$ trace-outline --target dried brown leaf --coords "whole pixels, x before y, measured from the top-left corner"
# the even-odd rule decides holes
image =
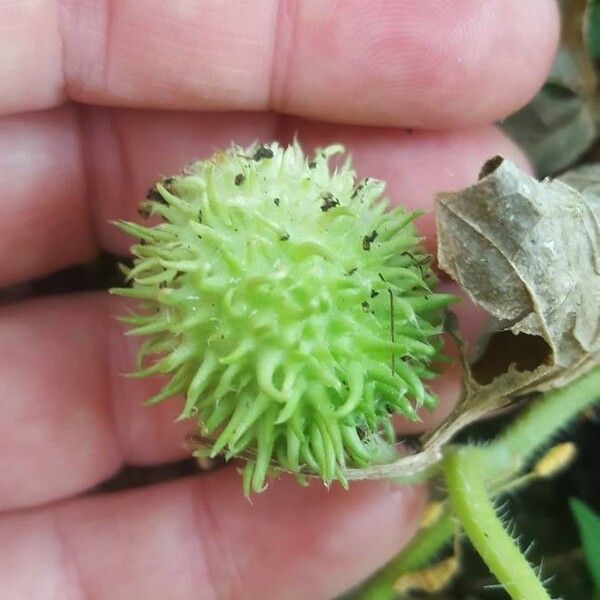
[[[563,385],[600,363],[600,165],[583,167],[566,173],[561,179],[537,181],[506,160],[496,157],[484,165],[479,182],[461,191],[439,194],[437,198],[438,263],[491,317],[490,325],[481,337],[471,364],[464,362],[463,397],[456,409],[437,430],[426,438],[423,451],[388,464],[347,472],[349,479],[399,476],[407,480],[417,478],[439,460],[444,446],[455,433],[470,423],[505,406],[518,397]],[[450,318],[446,326],[452,333],[455,326]]]
[[[475,357],[464,377],[464,399],[452,416],[430,440],[446,438],[460,427],[506,404],[513,397],[564,385],[600,362],[600,166],[581,168],[567,173],[563,178],[538,182],[510,162],[497,157],[485,165],[478,183],[460,192],[438,194],[438,256],[440,267],[453,277],[492,318],[490,325],[480,340]]]

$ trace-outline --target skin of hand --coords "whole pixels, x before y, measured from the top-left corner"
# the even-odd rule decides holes
[[[0,209],[0,286],[17,284],[93,258],[101,250],[125,254],[129,243],[108,221],[120,218],[138,220],[136,206],[153,180],[234,141],[245,145],[257,139],[287,142],[296,134],[305,148],[341,141],[351,151],[359,174],[385,179],[390,199],[431,211],[434,192],[473,183],[482,162],[497,153],[526,165],[521,152],[490,124],[524,105],[542,83],[552,63],[559,32],[558,11],[552,0],[331,0],[263,0],[224,2],[217,0],[0,0],[0,170],[3,188]],[[402,547],[415,532],[427,496],[424,488],[396,487],[386,482],[353,484],[349,492],[314,484],[302,489],[286,477],[271,483],[266,493],[245,500],[234,468],[141,489],[98,495],[84,493],[117,472],[124,464],[153,465],[185,457],[181,441],[190,425],[172,422],[180,407],[176,399],[149,410],[140,405],[161,383],[123,378],[133,365],[135,342],[125,337],[115,318],[123,304],[102,292],[38,298],[0,306],[0,566],[0,599],[54,600],[329,599],[361,581]],[[444,417],[458,393],[458,372],[450,367],[436,385],[444,402],[420,427]],[[472,307],[461,308],[467,339],[481,323]],[[435,245],[432,213],[418,221],[432,251]]]

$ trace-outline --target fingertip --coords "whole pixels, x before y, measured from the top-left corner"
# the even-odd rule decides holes
[[[97,250],[85,196],[85,182],[82,151],[78,134],[77,116],[73,108],[68,106],[54,111],[40,112],[0,118],[0,171],[2,175],[2,194],[0,198],[0,253],[3,259],[0,265],[0,285],[6,285],[43,275],[52,270],[66,267],[91,259]]]
[[[287,44],[292,50],[275,60],[274,100],[277,110],[313,118],[340,122],[438,129],[463,127],[490,123],[511,113],[527,102],[542,84],[550,68],[559,37],[559,19],[554,0],[489,0],[483,3],[476,0],[425,2],[419,0],[362,2],[350,0],[342,4],[330,5],[327,10],[312,2],[303,3],[294,16],[294,27],[287,28],[285,37],[293,36],[293,42]]]

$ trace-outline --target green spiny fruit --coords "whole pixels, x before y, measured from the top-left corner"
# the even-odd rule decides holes
[[[112,292],[141,300],[139,311],[123,319],[133,327],[129,334],[148,336],[139,352],[137,377],[168,373],[170,381],[148,404],[181,394],[187,399],[179,418],[196,418],[201,436],[208,441],[208,456],[244,457],[244,491],[262,491],[271,465],[298,475],[317,474],[328,484],[335,478],[345,485],[343,468],[366,466],[375,461],[383,445],[394,442],[390,419],[394,413],[416,421],[418,406],[434,407],[436,401],[422,382],[434,375],[430,364],[439,357],[441,322],[450,296],[431,293],[435,278],[412,222],[418,214],[399,207],[389,211],[381,196],[385,184],[370,178],[357,182],[349,159],[332,171],[329,158],[345,151],[341,146],[326,147],[308,160],[297,143],[285,148],[273,143],[244,149],[234,146],[208,160],[192,163],[181,175],[165,178],[153,187],[141,209],[146,216],[158,215],[162,222],[150,228],[122,221],[119,228],[140,240],[132,247],[133,267],[124,270],[132,285]]]

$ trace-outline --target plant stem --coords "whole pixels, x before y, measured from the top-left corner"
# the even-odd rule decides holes
[[[508,468],[517,469],[522,468],[533,456],[544,445],[583,410],[600,399],[600,367],[596,367],[566,386],[549,392],[533,402],[529,409],[522,413],[500,436],[481,451],[485,456],[487,472],[501,475],[497,472]]]
[[[450,502],[467,535],[490,570],[514,600],[551,600],[549,596],[532,568],[513,539],[508,535],[498,517],[485,486],[486,463],[482,459],[484,455],[476,448],[462,447],[449,454],[443,465]]]
[[[421,530],[405,548],[385,566],[363,585],[357,599],[362,600],[392,600],[395,595],[393,587],[395,582],[401,575],[415,571],[427,566],[431,560],[449,541],[456,530],[456,523],[447,510],[438,520],[428,527]]]
[[[493,442],[485,448],[460,447],[448,454],[443,466],[450,502],[466,533],[486,564],[515,600],[547,600],[549,596],[531,567],[512,538],[505,531],[495,511],[486,488],[490,480],[522,468],[535,452],[548,443],[549,439],[570,422],[582,410],[600,399],[600,368],[596,367],[578,379],[563,388],[549,392],[539,399]]]
[[[480,487],[488,507],[492,509],[493,521],[498,521],[483,485],[497,479],[496,489],[501,488],[508,476],[523,468],[527,461],[583,409],[600,399],[600,368],[596,367],[564,388],[549,392],[533,402],[530,408],[520,415],[497,439],[487,446],[479,449],[462,448],[453,453],[468,451],[477,452],[477,461],[480,465],[479,478],[476,482]],[[446,543],[450,540],[455,529],[453,515],[446,513],[430,527],[419,531],[414,539],[393,559],[367,582],[357,597],[361,600],[388,600],[394,597],[393,585],[400,576],[426,566]],[[519,561],[525,563],[529,571],[531,570],[511,539],[498,522],[502,540],[509,542],[519,555]],[[536,578],[538,589],[540,585]]]

